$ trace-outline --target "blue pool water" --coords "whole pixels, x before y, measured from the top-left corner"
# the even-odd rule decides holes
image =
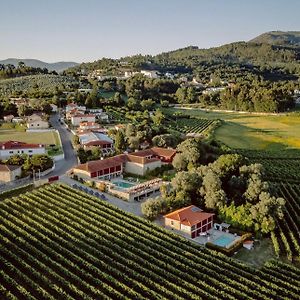
[[[117,181],[113,182],[117,187],[125,189],[128,188],[133,187],[135,184],[123,181]]]
[[[223,235],[221,236],[214,241],[213,240],[213,244],[217,245],[221,247],[226,247],[235,240],[235,237],[225,236],[227,235]]]

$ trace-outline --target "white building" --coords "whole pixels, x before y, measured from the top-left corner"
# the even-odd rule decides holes
[[[84,113],[86,111],[86,107],[84,106],[80,106],[75,103],[71,103],[69,104],[65,107],[66,113],[73,110],[76,110]]]
[[[95,122],[95,118],[96,119],[94,114],[81,114],[79,113],[72,116],[71,117],[71,122],[73,126],[79,126],[81,122]]]
[[[80,145],[81,144],[85,150],[91,147],[100,147],[104,155],[109,154],[114,151],[114,144],[112,139],[111,139],[106,135],[102,133],[94,131],[95,132],[88,132],[77,135],[79,136]]]
[[[82,131],[87,130],[100,129],[101,127],[100,125],[94,122],[81,122],[79,125],[79,130]]]
[[[54,104],[50,104],[51,108],[52,108],[52,112],[57,112],[58,110],[58,106]]]
[[[20,154],[18,155],[26,154],[30,156],[34,155],[35,154],[46,154],[46,150],[44,145],[42,144],[28,144],[23,142],[15,141],[6,141],[8,142],[4,142],[0,143],[0,159],[6,159],[13,155]]]
[[[158,78],[158,71],[152,70],[141,70],[141,74],[142,74],[147,77],[152,78]]]

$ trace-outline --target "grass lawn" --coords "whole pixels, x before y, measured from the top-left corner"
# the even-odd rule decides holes
[[[15,141],[19,141],[29,143],[35,143],[48,144],[46,145],[53,144],[60,145],[59,137],[55,131],[45,132],[39,132],[41,133],[35,132],[30,133],[26,132],[22,132],[13,130],[1,130],[0,133],[0,142],[12,140]]]
[[[165,110],[169,113],[172,113],[180,111],[184,114],[196,117],[211,119],[221,119],[226,121],[221,127],[217,128],[214,134],[216,139],[233,148],[270,150],[280,150],[290,148],[300,148],[300,115],[296,113],[292,113],[283,115],[266,115],[244,114],[234,113],[212,112],[207,112],[195,109],[189,110],[170,108]]]
[[[258,267],[262,266],[265,262],[271,259],[276,259],[273,249],[272,243],[270,239],[266,238],[260,241],[255,243],[253,249],[249,250],[245,248],[240,249],[237,254],[236,253],[233,257],[242,261],[253,265],[257,267]]]

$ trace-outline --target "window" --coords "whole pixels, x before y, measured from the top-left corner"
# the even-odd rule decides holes
[[[174,225],[174,221],[171,221],[171,225]]]
[[[191,228],[192,231],[196,229],[196,225],[193,225]]]
[[[12,152],[14,151],[9,151],[10,154],[14,153]]]
[[[32,150],[28,150],[29,153],[32,153]]]

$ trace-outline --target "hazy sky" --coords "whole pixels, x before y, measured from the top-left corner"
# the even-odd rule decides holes
[[[248,40],[263,32],[274,30],[300,30],[300,0],[147,0],[10,0],[0,0],[0,60],[11,57],[22,58],[35,58],[50,62],[65,60],[78,62],[95,60],[104,57],[118,57],[140,53],[145,54],[154,54],[191,45],[195,45],[205,48],[242,40]]]

